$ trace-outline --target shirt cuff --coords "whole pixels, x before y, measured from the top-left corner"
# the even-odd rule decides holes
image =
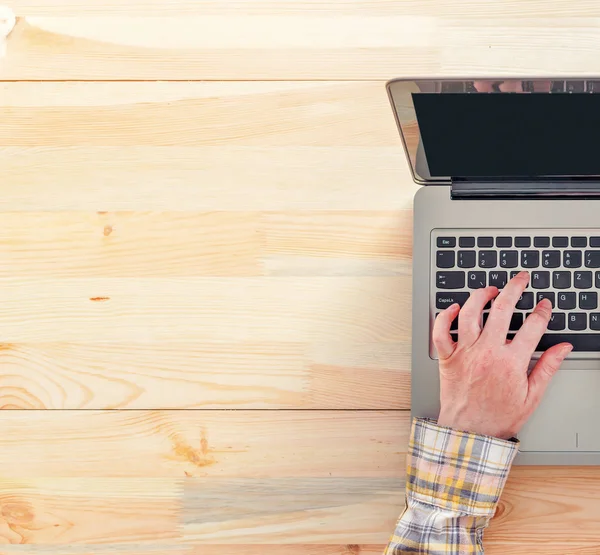
[[[510,441],[458,431],[440,426],[428,419],[415,418],[413,422],[407,462],[407,499],[409,503],[413,500],[429,504],[439,508],[476,516],[492,517],[508,476],[511,465],[518,451],[518,441]]]

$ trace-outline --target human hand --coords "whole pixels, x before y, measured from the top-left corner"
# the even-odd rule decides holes
[[[438,424],[459,430],[506,439],[516,436],[526,421],[538,405],[549,382],[573,347],[568,343],[561,343],[545,351],[529,375],[527,373],[529,363],[537,345],[546,330],[552,311],[551,303],[546,299],[542,300],[528,317],[512,341],[508,342],[506,338],[515,306],[529,281],[529,272],[520,272],[506,286],[499,295],[496,286],[474,290],[461,310],[456,303],[437,316],[433,331],[433,342],[439,354],[441,407]],[[496,297],[483,330],[480,324],[484,306]],[[450,335],[450,326],[458,314],[458,341],[454,342]]]

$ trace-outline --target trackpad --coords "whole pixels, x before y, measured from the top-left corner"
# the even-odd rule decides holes
[[[600,451],[600,371],[578,370],[560,370],[554,377],[541,404],[518,436],[521,441],[521,451],[551,451],[555,452],[574,451]]]

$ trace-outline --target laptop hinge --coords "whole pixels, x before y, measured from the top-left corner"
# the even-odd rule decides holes
[[[451,185],[451,198],[458,200],[481,199],[547,199],[600,199],[600,179],[571,180],[567,179],[555,180],[516,181],[468,180],[461,178],[453,178]]]

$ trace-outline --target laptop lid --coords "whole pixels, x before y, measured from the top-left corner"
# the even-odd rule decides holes
[[[572,184],[575,191],[583,181],[590,181],[585,188],[590,188],[593,182],[600,181],[600,93],[600,80],[570,79],[516,79],[444,80],[392,80],[386,86],[415,181],[421,185],[467,182],[521,183],[523,187],[527,184],[559,182],[562,192]]]

